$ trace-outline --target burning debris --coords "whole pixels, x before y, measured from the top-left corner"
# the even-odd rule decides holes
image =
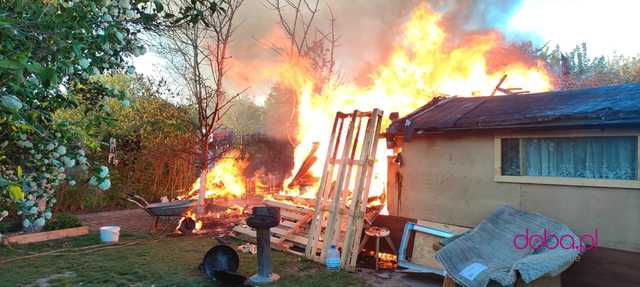
[[[228,200],[220,201],[221,200],[206,199],[205,213],[199,217],[191,210],[187,211],[180,219],[176,228],[176,232],[181,235],[200,234],[212,234],[221,235],[230,234],[232,228],[244,220],[249,215],[245,212],[245,208],[237,204],[239,203],[248,204],[247,201],[240,202],[240,200],[226,201]],[[261,201],[256,201],[250,204],[252,206],[258,205]]]
[[[299,194],[306,193],[306,187],[312,186],[316,184],[318,180],[310,171],[311,168],[318,159],[315,155],[318,149],[320,144],[317,142],[313,142],[311,150],[305,158],[297,172],[286,187],[291,190],[298,188],[300,190]]]
[[[214,164],[213,169],[209,170],[206,182],[206,193],[205,197],[209,199],[215,199],[220,198],[233,199],[240,198],[246,193],[246,184],[243,175],[244,170],[247,166],[247,162],[241,159],[239,150],[232,150],[228,152]],[[184,196],[186,198],[197,199],[200,186],[200,180],[199,177],[193,185],[191,190],[188,194]]]
[[[194,213],[190,210],[179,220],[176,230],[182,234],[187,235],[200,231],[202,228],[203,223],[201,220],[197,220]]]
[[[377,144],[382,117],[380,109],[370,112],[336,113],[328,151],[323,174],[320,180],[320,187],[314,200],[300,195],[277,195],[263,201],[266,207],[280,210],[280,220],[268,236],[275,246],[296,254],[305,254],[308,258],[321,261],[329,245],[337,245],[344,253],[342,260],[344,266],[355,267],[355,259],[359,253],[359,237],[364,221],[370,222],[381,210],[384,205],[384,196],[375,196],[371,200],[368,195],[370,184],[373,174]],[[254,237],[258,235],[258,231],[250,228],[251,224],[235,226],[234,231]],[[306,160],[298,174],[304,174],[313,160]],[[306,158],[312,158],[318,147]]]

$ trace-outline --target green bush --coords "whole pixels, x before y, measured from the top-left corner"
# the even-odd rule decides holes
[[[59,213],[51,220],[45,225],[44,230],[50,231],[51,230],[56,230],[69,228],[78,227],[82,226],[80,219],[76,215],[67,213]]]
[[[0,234],[3,234],[17,232],[21,230],[22,228],[22,224],[20,220],[14,219],[8,219],[1,222],[0,223]]]
[[[108,164],[103,161],[108,158],[108,148],[86,155],[89,162],[99,162],[109,166],[111,188],[105,191],[96,189],[88,184],[89,177],[77,179],[77,185],[61,185],[56,195],[56,210],[65,212],[113,210],[133,207],[123,198],[126,193],[136,193],[150,201],[157,201],[164,196],[173,199],[190,189],[197,177],[193,153],[197,148],[197,131],[193,129],[191,117],[194,113],[192,107],[175,104],[168,100],[172,97],[163,82],[150,80],[142,77],[115,74],[95,78],[115,90],[128,91],[130,102],[128,108],[118,101],[108,101],[109,109],[115,121],[110,126],[101,126],[93,134],[102,143],[109,143],[112,138],[116,140],[115,159],[119,162]],[[84,121],[83,107],[62,111],[56,115],[60,119],[66,119],[76,121]]]

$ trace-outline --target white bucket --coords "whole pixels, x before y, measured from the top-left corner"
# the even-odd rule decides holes
[[[100,238],[103,243],[117,243],[119,240],[120,231],[120,227],[118,226],[104,226],[100,228]]]

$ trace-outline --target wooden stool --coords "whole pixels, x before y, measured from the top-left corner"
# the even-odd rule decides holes
[[[389,228],[376,226],[372,226],[365,229],[365,237],[360,246],[360,250],[362,250],[370,237],[375,237],[376,241],[375,262],[375,270],[378,271],[379,269],[379,256],[380,238],[384,238],[391,249],[393,250],[394,254],[397,254],[397,250],[394,245],[390,238],[390,232]]]

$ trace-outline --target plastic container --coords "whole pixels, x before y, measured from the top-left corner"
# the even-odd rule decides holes
[[[332,271],[336,271],[340,270],[340,253],[338,249],[337,249],[335,245],[331,245],[331,246],[328,251],[327,255],[325,259],[325,263],[327,267],[327,270]]]
[[[119,240],[120,231],[120,227],[118,226],[104,226],[100,228],[100,238],[103,243],[117,243]]]

